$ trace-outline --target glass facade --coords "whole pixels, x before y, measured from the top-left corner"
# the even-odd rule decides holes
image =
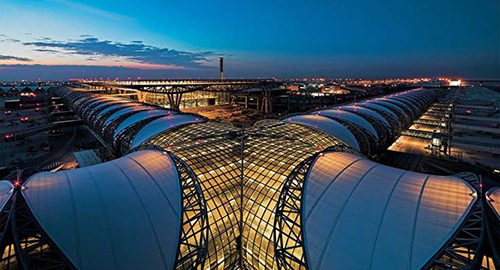
[[[219,92],[193,91],[195,92],[188,92],[183,94],[181,102],[179,106],[180,109],[192,107],[205,106],[216,105],[221,104],[225,104],[229,102],[229,93]],[[168,96],[162,93],[150,93],[144,92],[140,94],[141,98],[141,101],[144,102],[161,106],[166,108],[170,107]]]

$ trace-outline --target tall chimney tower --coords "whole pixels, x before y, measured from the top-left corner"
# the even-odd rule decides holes
[[[223,57],[221,57],[223,56],[219,57],[219,66],[220,76],[220,80],[224,80],[223,65]]]

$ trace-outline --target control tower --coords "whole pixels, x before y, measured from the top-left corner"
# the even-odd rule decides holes
[[[223,57],[221,57],[223,56],[219,57],[219,66],[220,76],[220,80],[224,80],[223,65]]]

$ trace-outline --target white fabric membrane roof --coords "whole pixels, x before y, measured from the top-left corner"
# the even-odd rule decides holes
[[[375,129],[370,123],[360,116],[359,116],[354,113],[337,109],[330,109],[328,110],[322,110],[314,112],[313,113],[313,114],[317,114],[335,119],[340,119],[361,127],[368,131],[373,136],[378,140],[378,135]]]
[[[417,173],[384,166],[349,153],[331,152],[319,156],[312,166],[305,184],[303,212],[303,222],[306,254],[310,269],[420,269],[438,252],[460,226],[476,199],[476,192],[464,180],[451,176],[436,176]]]
[[[421,112],[419,104],[415,102],[410,99],[406,98],[403,96],[397,96],[389,98],[392,100],[397,101],[398,101],[404,104],[405,104],[413,110],[415,114],[420,114]]]
[[[288,123],[292,123],[306,126],[314,129],[319,130],[333,136],[342,141],[354,149],[360,151],[359,145],[354,135],[344,126],[338,122],[330,118],[318,115],[297,115],[295,116],[289,117],[283,120],[283,122]]]
[[[102,110],[98,113],[96,118],[98,118],[102,115],[103,115],[112,110],[118,108],[124,108],[133,106],[137,106],[138,104],[131,102],[119,102],[121,103],[114,104]]]
[[[154,108],[154,107],[142,105],[138,105],[140,106],[131,106],[120,109],[112,114],[104,121],[104,123],[105,127],[107,125],[114,119],[122,115],[126,114],[130,112],[142,111],[146,110],[150,110]]]
[[[14,188],[10,181],[6,180],[1,180],[0,183],[0,210],[1,212],[12,195],[13,188]]]
[[[109,106],[119,104],[128,103],[131,101],[114,100],[109,100],[105,102],[96,106],[96,107],[91,110],[93,111],[91,112],[96,111],[105,106]]]
[[[390,126],[389,122],[381,115],[377,112],[373,110],[364,107],[351,105],[347,105],[349,106],[342,106],[336,107],[340,110],[343,110],[351,112],[369,116],[380,121],[386,125],[386,126]]]
[[[170,115],[159,118],[149,123],[142,128],[136,135],[132,141],[131,145],[131,149],[135,148],[148,139],[164,131],[183,125],[191,123],[202,122],[206,121],[202,118],[191,115],[183,114],[173,114],[175,115]]]
[[[109,97],[99,97],[95,99],[95,100],[88,104],[86,105],[89,106],[94,105],[95,107],[93,109],[97,107],[99,107],[104,104],[106,104],[110,102],[119,101],[115,98]],[[82,108],[82,110],[85,110],[87,108]]]
[[[386,99],[380,99],[380,100],[392,103],[403,109],[406,109],[405,112],[406,114],[408,109],[411,113],[412,114],[407,116],[411,117],[415,117],[416,114],[418,114],[418,109],[415,104],[411,106],[406,103],[404,99],[394,98],[388,98]]]
[[[361,106],[363,107],[377,109],[386,113],[390,115],[395,119],[399,119],[399,115],[398,117],[394,112],[387,108],[383,106],[378,104],[374,101],[369,101],[371,102],[365,102],[359,103],[356,105],[354,106]]]
[[[397,111],[401,113],[407,114],[406,113],[400,106],[382,99],[378,99],[370,102],[372,102],[372,103],[384,105],[396,110]]]
[[[149,118],[165,115],[170,115],[174,113],[174,112],[162,109],[153,109],[151,110],[143,111],[132,115],[127,118],[121,123],[119,124],[114,133],[114,137],[115,137],[124,129],[136,123]]]
[[[53,241],[78,269],[173,269],[176,257],[181,223],[181,193],[178,173],[169,156],[160,151],[137,151],[126,156],[106,163],[74,170],[53,173],[47,172],[39,173],[28,179],[23,195],[38,222]]]
[[[487,192],[488,203],[494,211],[498,218],[500,219],[500,187],[496,187],[491,189]]]

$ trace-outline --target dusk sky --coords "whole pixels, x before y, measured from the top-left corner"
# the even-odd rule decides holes
[[[98,0],[0,0],[0,80],[38,79],[60,79],[92,77],[147,78],[218,78],[218,56],[225,56],[225,73],[228,78],[350,77],[359,78],[433,76],[448,76],[464,78],[500,78],[500,0],[436,0],[414,1],[389,0],[385,1],[362,0],[358,1],[298,1],[292,0],[214,1],[189,0],[177,1],[155,0],[132,1]]]

